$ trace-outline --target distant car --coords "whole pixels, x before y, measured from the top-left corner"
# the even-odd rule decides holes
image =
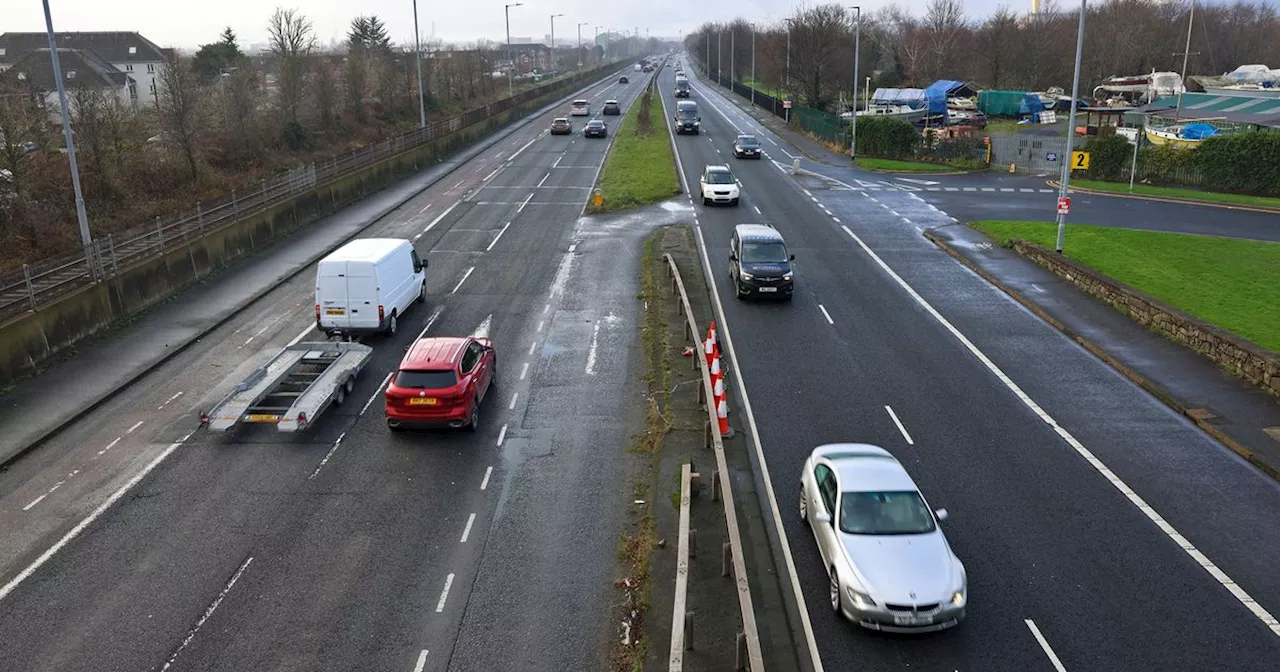
[[[602,115],[621,115],[621,110],[620,105],[617,100],[606,100],[603,106]]]
[[[967,599],[967,578],[964,566],[951,549],[938,523],[946,518],[946,509],[932,511],[903,466],[887,451],[874,445],[850,443],[818,446],[805,462],[800,481],[799,517],[810,525],[829,578],[829,606],[833,612],[869,629],[893,632],[928,632],[954,627],[964,618]]]
[[[589,138],[594,137],[603,138],[607,137],[608,130],[606,124],[601,120],[597,119],[593,119],[584,126],[583,135]]]
[[[629,83],[629,79],[627,76],[624,75],[619,78],[619,84],[627,84]]]
[[[746,134],[737,136],[733,148],[733,154],[735,158],[751,158],[760,159],[762,155],[762,145],[759,139],[753,135]]]
[[[700,191],[704,206],[714,203],[726,203],[734,206],[738,205],[740,198],[740,189],[734,176],[727,165],[707,165],[700,179]]]
[[[394,431],[412,427],[464,427],[473,432],[478,430],[479,407],[493,385],[496,366],[496,350],[489,339],[471,337],[430,337],[419,339],[409,348],[384,393],[386,418],[389,428]]]
[[[553,119],[553,120],[550,126],[550,134],[555,135],[567,135],[572,133],[572,123],[566,117],[561,117]]]

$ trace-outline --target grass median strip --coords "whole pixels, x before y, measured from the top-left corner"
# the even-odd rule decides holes
[[[614,140],[597,184],[605,200],[601,206],[589,205],[588,212],[608,212],[646,205],[660,201],[680,193],[680,188],[670,141],[660,98],[652,89],[646,89],[645,93],[633,104],[617,128],[613,130]]]
[[[931,163],[864,157],[858,157],[854,161],[857,166],[870,170],[914,172],[955,172],[957,168],[947,165]]]
[[[1067,230],[1065,252],[1075,260],[1195,316],[1270,350],[1280,351],[1280,267],[1280,243],[1094,226],[1074,225]],[[1019,221],[980,221],[970,225],[1006,245],[1015,238],[1053,248],[1056,240],[1056,224]]]
[[[1280,209],[1280,198],[1218,192],[1214,192],[1136,184],[1131,192],[1127,183],[1119,183],[1081,179],[1073,179],[1069,186],[1113,193],[1193,200],[1219,204]]]

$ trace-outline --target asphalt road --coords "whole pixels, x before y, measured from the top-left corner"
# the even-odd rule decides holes
[[[750,403],[735,414],[734,424],[754,431],[769,470],[813,635],[825,669],[896,670],[1051,670],[1059,659],[1062,670],[1269,669],[1280,656],[1280,626],[1258,615],[1280,613],[1280,581],[1271,562],[1280,546],[1280,487],[922,238],[922,228],[952,223],[952,216],[929,201],[929,192],[852,189],[828,179],[789,176],[784,144],[691,74],[704,134],[674,138],[685,174],[694,191],[703,165],[729,162],[744,188],[740,207],[694,207],[723,311],[721,330]],[[881,444],[901,459],[935,507],[948,508],[947,537],[969,571],[969,619],[951,631],[918,637],[888,636],[861,630],[835,617],[827,605],[827,578],[807,527],[797,520],[799,468],[813,446],[842,440]],[[797,258],[797,291],[790,305],[737,302],[728,286],[727,243],[734,224],[761,221],[775,224]],[[731,145],[738,131],[762,136],[770,157],[760,161],[732,160]],[[668,110],[673,109],[671,70],[660,77]],[[996,209],[1009,192],[976,193]]]
[[[192,434],[197,415],[242,377],[293,338],[313,337],[312,278],[305,273],[266,294],[240,317],[173,359],[40,449],[45,458],[17,464],[0,499],[0,528],[14,543],[3,559],[5,582],[96,509],[99,515],[20,582],[7,584],[0,619],[0,668],[17,670],[187,669],[192,670],[406,670],[600,669],[616,632],[613,585],[617,540],[629,501],[627,445],[636,419],[636,397],[626,384],[637,316],[638,251],[651,222],[593,220],[579,216],[610,141],[545,135],[546,124],[563,109],[514,135],[503,144],[417,196],[365,234],[412,238],[428,263],[428,302],[406,314],[395,337],[370,339],[376,350],[347,404],[324,413],[309,431],[288,437],[256,425],[228,435]],[[496,384],[481,410],[481,432],[389,433],[380,407],[382,385],[416,336],[478,333],[492,337],[499,351]],[[589,95],[597,112],[607,97],[629,105],[644,83],[634,75],[631,84],[596,86]],[[116,502],[107,495],[139,476],[141,481]]]

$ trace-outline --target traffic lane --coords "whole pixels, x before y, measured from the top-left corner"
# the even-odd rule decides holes
[[[869,220],[873,220],[877,216],[884,218],[885,215],[878,212],[870,211],[866,212],[863,212],[863,218],[855,218],[852,215],[850,219],[858,219],[867,224]],[[851,324],[883,324],[883,320],[869,320],[864,317],[855,317],[851,320]],[[808,269],[808,271],[801,269],[800,274],[802,278],[808,279],[809,284],[814,282],[814,276],[813,269]],[[831,293],[835,296],[855,296],[849,292],[837,292],[839,291]],[[764,198],[763,201],[770,205],[776,204],[777,201],[772,198]],[[790,236],[791,241],[791,246],[795,247],[797,243],[795,241],[796,236]],[[901,362],[901,366],[899,368],[905,367],[909,370],[910,362]],[[766,342],[777,342],[777,340],[783,338],[781,335],[777,338],[764,340]],[[877,353],[876,361],[880,361],[883,360],[883,353]],[[899,333],[904,333],[904,330],[900,329],[892,329],[892,332]],[[758,329],[754,328],[749,331],[754,334],[758,333]],[[786,497],[780,493],[780,499],[785,501]],[[855,292],[857,287],[864,283],[855,283]],[[1058,440],[1056,436],[1052,436],[1052,440]],[[837,244],[839,243],[835,241],[832,241],[827,244],[833,243]],[[800,241],[800,246],[804,246],[804,242]],[[738,320],[730,319],[731,323]],[[704,219],[709,217],[708,215],[704,215]],[[727,227],[731,227],[732,224],[727,224]],[[796,211],[793,209],[788,209],[788,211]],[[713,261],[713,267],[717,263]],[[803,460],[803,456],[801,456],[799,460]],[[825,275],[819,274],[819,276],[827,276]],[[837,273],[833,270],[833,274]],[[748,374],[743,374],[750,376]],[[727,267],[726,272],[727,274]]]
[[[530,341],[534,353],[520,352],[531,382],[526,403],[521,396],[501,450],[496,477],[502,488],[479,569],[448,661],[450,670],[533,669],[600,669],[607,666],[611,639],[616,635],[613,586],[618,530],[623,529],[631,492],[626,486],[634,458],[625,449],[641,417],[634,393],[625,384],[635,339],[638,254],[650,226],[639,220],[612,227],[606,222],[582,220],[557,267],[535,337]],[[538,619],[549,603],[561,606],[556,619]]]
[[[1280,532],[1271,523],[1280,512],[1280,486],[1133,383],[934,248],[932,244],[895,228],[856,227],[851,227],[907,281],[1006,371],[1014,372],[1017,383],[1175,527],[1273,614],[1280,610],[1280,582],[1263,559],[1268,548],[1280,547]]]

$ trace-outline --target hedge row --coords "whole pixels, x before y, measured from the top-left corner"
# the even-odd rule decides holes
[[[985,167],[985,148],[980,140],[970,139],[955,139],[935,140],[933,135],[925,137],[917,127],[900,119],[888,117],[860,117],[857,123],[858,155],[899,160],[916,160],[948,164],[967,169]],[[846,141],[849,134],[846,130]]]
[[[1186,176],[1195,175],[1195,187],[1211,191],[1267,196],[1280,196],[1280,133],[1260,132],[1246,132],[1210,138],[1195,150],[1183,150],[1162,146],[1147,146],[1139,150],[1138,175],[1173,184],[1190,182]],[[1104,180],[1127,180],[1133,156],[1133,145],[1122,136],[1091,137],[1083,148],[1090,153],[1089,178]]]

